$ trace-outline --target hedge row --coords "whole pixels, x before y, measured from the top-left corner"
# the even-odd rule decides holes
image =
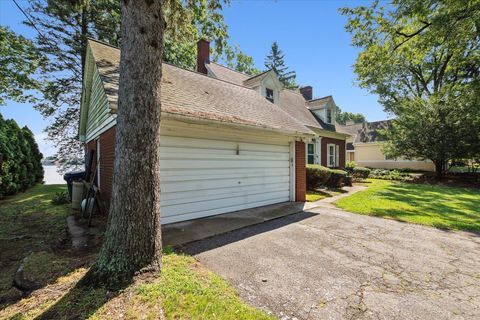
[[[23,191],[37,183],[42,181],[44,176],[43,167],[41,163],[42,155],[39,150],[37,143],[35,142],[33,133],[26,127],[20,128],[14,120],[5,120],[0,113],[0,198],[6,195],[12,195],[20,191]]]
[[[345,185],[351,185],[352,181],[347,172],[342,170],[332,169],[318,165],[307,165],[306,169],[307,171],[307,190],[313,190],[318,188],[324,186],[335,188],[341,187]]]

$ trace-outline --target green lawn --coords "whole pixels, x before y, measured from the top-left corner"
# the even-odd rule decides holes
[[[369,188],[337,201],[336,206],[351,212],[415,223],[446,229],[480,231],[480,190],[468,188],[459,188],[421,184],[407,183],[370,179]]]
[[[75,285],[87,271],[95,256],[95,252],[71,252],[69,241],[65,238],[66,216],[72,213],[68,205],[53,206],[50,201],[56,192],[65,191],[65,186],[50,186],[38,185],[24,193],[0,201],[0,271],[0,319],[165,319],[274,319],[262,311],[247,305],[227,282],[207,269],[190,256],[170,252],[163,255],[163,265],[160,274],[142,275],[127,287],[117,292],[109,292],[104,288],[79,287]],[[12,287],[13,275],[25,256],[24,267],[29,279],[38,283],[42,287],[23,299],[20,291]]]

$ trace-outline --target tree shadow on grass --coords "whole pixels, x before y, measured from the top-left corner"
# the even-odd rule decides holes
[[[395,220],[429,225],[444,230],[461,230],[472,233],[477,236],[480,235],[480,194],[477,201],[473,199],[476,195],[476,191],[470,189],[448,188],[441,188],[424,185],[404,184],[400,183],[390,185],[384,189],[376,192],[375,196],[395,202],[405,203],[414,208],[413,210],[389,208],[374,208],[375,212],[370,215],[381,217],[387,217]]]
[[[128,283],[124,284],[124,286],[118,288],[114,291],[109,291],[103,287],[98,287],[90,286],[78,283],[72,288],[59,300],[45,311],[35,318],[40,320],[51,319],[86,319],[91,316],[110,300],[114,298],[120,294],[124,288],[128,287]]]

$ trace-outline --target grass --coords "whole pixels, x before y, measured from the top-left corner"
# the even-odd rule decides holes
[[[273,317],[244,303],[234,288],[219,276],[211,272],[190,256],[177,254],[170,248],[165,248],[162,270],[159,274],[146,274],[136,277],[130,285],[117,292],[111,292],[103,288],[81,287],[76,284],[86,273],[94,258],[92,253],[74,253],[60,244],[65,233],[65,217],[71,213],[68,205],[54,206],[50,201],[56,192],[63,191],[65,186],[43,186],[39,185],[23,193],[0,202],[1,257],[0,261],[2,286],[0,290],[0,319],[122,319],[269,319]],[[22,298],[18,293],[12,297],[12,276],[22,260],[28,279],[41,284],[41,288]],[[6,237],[19,240],[6,241]]]
[[[51,198],[56,193],[67,189],[62,185],[38,185],[24,192],[0,201],[0,269],[0,308],[11,300],[18,299],[21,292],[12,287],[13,278],[16,271],[23,259],[25,272],[28,280],[34,281],[40,285],[45,285],[68,272],[71,267],[77,263],[76,259],[72,257],[59,255],[54,252],[62,245],[62,241],[66,240],[65,227],[65,219],[69,212],[68,205],[62,205],[56,206],[51,204]]]
[[[306,197],[306,201],[309,202],[314,202],[325,198],[332,197],[339,194],[346,192],[344,190],[336,188],[325,188],[327,189],[307,190]]]
[[[336,205],[344,210],[361,214],[393,219],[408,222],[431,226],[444,229],[475,231],[480,232],[480,189],[462,188],[433,185],[408,183],[371,179],[369,188],[337,201]]]

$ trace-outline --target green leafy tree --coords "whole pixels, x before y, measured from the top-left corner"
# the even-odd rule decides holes
[[[46,61],[42,54],[36,48],[33,42],[21,36],[17,35],[7,27],[0,26],[0,105],[4,105],[8,99],[20,102],[35,102],[35,97],[30,90],[39,90],[42,84],[32,76],[43,67]]]
[[[264,64],[267,69],[273,69],[278,75],[280,81],[288,88],[292,89],[299,88],[295,81],[296,77],[296,72],[288,70],[288,68],[285,64],[284,57],[285,56],[279,47],[277,42],[273,42],[271,48],[270,52],[265,59]]]
[[[11,195],[24,190],[43,180],[43,168],[41,163],[42,155],[39,151],[38,146],[34,139],[33,133],[26,127],[21,129],[14,120],[6,120],[0,114],[0,198],[6,195]]]
[[[45,129],[49,137],[58,147],[58,156],[62,169],[83,163],[83,149],[77,138],[79,117],[79,108],[82,89],[82,77],[88,36],[119,47],[121,42],[120,24],[121,0],[60,0],[56,1],[40,0],[30,0],[27,10],[30,19],[24,22],[40,31],[35,41],[38,50],[49,56],[49,63],[41,79],[47,83],[42,89],[42,100],[35,106],[44,116],[52,119],[51,124]],[[166,24],[163,57],[166,62],[194,70],[196,62],[196,42],[202,38],[212,41],[213,45],[212,51],[215,58],[229,63],[238,55],[241,62],[236,64],[243,70],[250,66],[240,51],[234,51],[228,44],[228,28],[224,21],[222,13],[223,6],[229,4],[229,0],[193,0],[189,1],[177,0],[164,0],[164,19]]]
[[[349,18],[346,28],[352,35],[352,44],[362,49],[354,66],[361,87],[365,88],[378,95],[386,111],[396,116],[389,130],[385,132],[389,142],[385,150],[390,156],[403,157],[411,159],[429,159],[435,163],[438,178],[442,177],[447,162],[452,159],[462,158],[468,155],[480,139],[478,94],[480,82],[480,0],[429,0],[425,1],[403,0],[394,0],[391,6],[383,7],[376,1],[370,6],[363,6],[355,8],[345,8],[341,10]]]
[[[362,123],[366,122],[366,119],[364,115],[360,113],[343,112],[340,107],[337,106],[336,111],[336,122],[340,124],[345,125],[349,122],[353,122],[355,124]]]

